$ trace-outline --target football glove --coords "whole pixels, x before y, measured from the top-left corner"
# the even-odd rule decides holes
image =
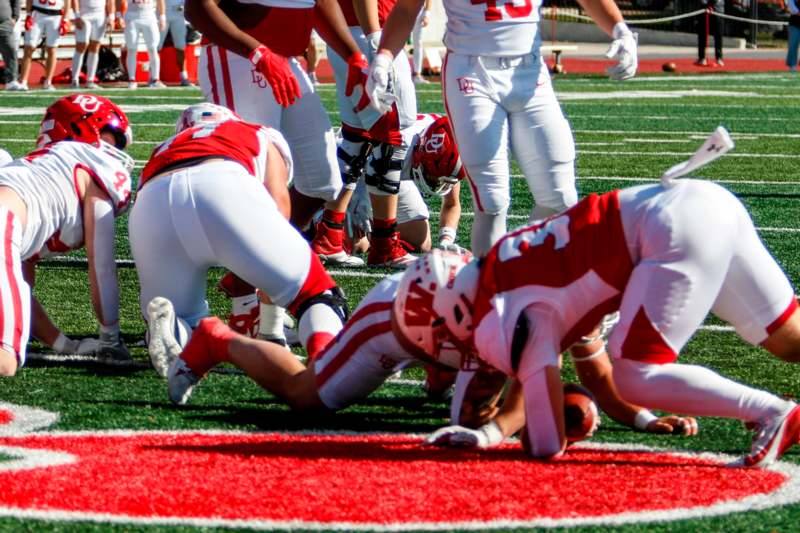
[[[383,114],[389,112],[396,100],[396,96],[391,92],[392,60],[388,55],[381,53],[377,53],[369,68],[369,72],[366,82],[366,90],[373,107]]]
[[[55,352],[60,354],[83,355],[94,354],[99,346],[99,340],[92,338],[76,339],[72,339],[61,333],[54,343],[52,347]]]
[[[369,68],[366,58],[362,53],[356,52],[347,59],[348,70],[345,93],[345,97],[352,97],[355,87],[360,87],[362,92],[358,102],[353,109],[356,113],[366,108],[369,104],[369,98],[366,91],[365,85]]]
[[[27,15],[25,19],[24,26],[25,31],[29,31],[33,28],[34,24],[34,20],[32,16],[31,15]]]
[[[256,70],[265,78],[272,88],[276,102],[283,107],[287,107],[293,104],[296,99],[301,97],[301,92],[299,84],[291,70],[288,59],[272,52],[265,45],[260,45],[250,53],[249,58]]]
[[[372,215],[370,199],[365,186],[358,186],[354,192],[348,207],[347,216],[348,229],[351,239],[371,234],[371,219]]]
[[[376,55],[379,48],[382,33],[379,29],[378,31],[366,35],[366,39],[368,48],[368,52],[367,57],[368,61],[372,61]]]
[[[99,358],[117,361],[122,361],[131,360],[130,352],[120,337],[120,332],[118,331],[101,331],[99,337],[99,345],[95,353]]]
[[[496,446],[500,444],[504,441],[504,435],[498,426],[493,420],[476,430],[457,425],[449,426],[441,428],[433,433],[426,439],[426,443],[437,446],[459,448],[478,448],[483,449]]]
[[[617,65],[607,68],[607,72],[610,78],[614,80],[621,81],[631,78],[635,75],[638,65],[637,51],[638,39],[638,34],[631,32],[624,22],[620,22],[613,28],[613,40],[608,50],[605,55],[609,59],[617,57],[618,61]]]
[[[444,251],[455,253],[460,255],[464,255],[470,251],[451,241],[447,240],[441,240],[436,247]]]
[[[63,36],[70,32],[70,24],[66,17],[62,17],[59,24],[59,35]]]

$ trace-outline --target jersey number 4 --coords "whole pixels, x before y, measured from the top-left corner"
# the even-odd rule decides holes
[[[498,21],[503,20],[503,12],[504,10],[508,18],[524,18],[531,14],[533,9],[532,0],[524,0],[523,5],[517,6],[510,2],[505,2],[501,4],[502,10],[497,5],[497,0],[470,0],[472,5],[486,4],[486,9],[484,13],[485,21]]]

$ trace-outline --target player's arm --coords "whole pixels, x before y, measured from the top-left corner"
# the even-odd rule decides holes
[[[194,27],[211,41],[228,50],[244,57],[249,58],[252,51],[261,45],[257,39],[240,30],[226,14],[219,8],[217,0],[185,0],[185,17]]]
[[[288,187],[289,174],[287,166],[281,154],[274,144],[270,143],[267,160],[266,174],[264,184],[273,199],[277,205],[279,211],[288,221],[291,213],[290,197]]]
[[[605,344],[598,329],[592,335],[588,336],[589,342],[578,343],[569,348],[577,375],[583,385],[589,389],[594,396],[601,410],[614,420],[629,427],[652,433],[674,433],[686,435],[693,435],[697,433],[697,421],[690,417],[669,416],[657,417],[647,409],[630,403],[621,398],[613,380],[612,366],[605,348]]]
[[[378,6],[377,0],[352,0],[355,13],[364,34],[365,35],[370,49],[369,58],[371,60],[378,49],[381,37],[381,30],[379,21]]]
[[[159,24],[159,29],[163,32],[166,28],[166,5],[165,0],[156,0],[156,8]]]
[[[461,214],[460,193],[460,182],[454,185],[450,192],[443,197],[440,214],[440,218],[439,245],[455,245],[457,230]]]
[[[620,63],[606,70],[612,79],[623,80],[633,77],[638,67],[637,47],[638,35],[632,32],[625,23],[621,13],[614,0],[578,0],[579,4],[601,29],[614,39],[606,54],[608,58],[616,57]]]
[[[423,0],[398,0],[386,21],[383,28],[381,40],[379,47],[379,53],[386,54],[392,59],[402,49],[412,30],[418,14],[423,4]]]
[[[101,355],[118,359],[129,358],[129,354],[120,337],[119,310],[119,290],[114,252],[115,226],[115,214],[112,202],[106,194],[93,180],[89,180],[83,203],[83,214],[84,230],[89,271],[92,304],[100,325],[100,345],[98,350]]]
[[[340,6],[336,0],[317,0],[315,7],[315,28],[322,39],[341,57],[349,60],[354,54],[360,54],[360,51],[349,30]]]

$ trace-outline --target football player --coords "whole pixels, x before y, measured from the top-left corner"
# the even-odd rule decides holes
[[[291,148],[296,168],[292,191],[292,224],[301,229],[306,228],[323,203],[337,198],[343,186],[336,157],[336,142],[329,118],[308,77],[295,58],[303,53],[308,45],[312,28],[342,57],[348,58],[347,91],[362,94],[368,63],[349,33],[336,0],[263,0],[247,1],[187,0],[185,4],[186,16],[190,23],[203,34],[206,42],[200,54],[199,81],[206,100],[230,108],[247,121],[279,129]]]
[[[132,159],[122,151],[132,140],[128,119],[119,107],[106,98],[88,94],[74,94],[60,99],[48,107],[41,125],[36,151],[0,167],[0,223],[4,237],[3,262],[6,267],[0,292],[2,304],[2,346],[0,350],[0,375],[11,376],[24,364],[31,319],[31,289],[23,274],[23,262],[33,262],[40,257],[86,247],[93,307],[100,323],[99,355],[117,359],[130,357],[120,337],[119,320],[119,296],[114,255],[115,218],[125,211],[130,204]],[[50,328],[51,338],[45,333],[41,339],[59,349],[69,340]],[[37,327],[44,327],[41,316],[36,314]]]
[[[400,132],[414,125],[417,115],[415,90],[408,58],[403,51],[399,52],[393,63],[396,101],[383,113],[368,105],[368,100],[362,92],[354,94],[346,84],[348,65],[345,59],[329,49],[328,55],[337,85],[337,97],[342,123],[342,140],[337,152],[345,188],[337,201],[328,204],[318,225],[312,247],[326,263],[353,265],[362,264],[361,260],[345,254],[342,244],[343,240],[345,212],[353,189],[363,176],[368,189],[372,208],[372,238],[367,259],[368,265],[403,268],[415,259],[401,244],[398,229],[398,195],[401,184],[401,167],[408,149],[407,138]],[[373,59],[381,34],[381,26],[394,4],[394,0],[338,0],[351,34],[368,60]],[[365,169],[360,161],[368,151],[367,161]]]
[[[510,174],[508,151],[513,152],[535,200],[530,220],[538,220],[567,208],[577,201],[574,166],[575,150],[571,131],[555,96],[548,71],[540,50],[541,35],[538,29],[540,2],[531,0],[501,3],[454,0],[444,0],[447,17],[446,46],[448,50],[442,73],[445,107],[455,133],[472,193],[475,214],[472,229],[472,252],[481,257],[505,233],[507,213],[510,201]],[[384,27],[379,50],[371,64],[367,85],[370,98],[379,110],[387,110],[396,99],[390,78],[394,57],[402,49],[424,0],[399,0]],[[613,40],[608,56],[619,55],[619,64],[610,69],[611,78],[624,79],[634,76],[637,66],[637,41],[613,0],[578,0],[581,6]]]
[[[398,367],[427,363],[443,368],[472,367],[478,360],[465,356],[451,344],[445,343],[440,319],[434,315],[431,306],[434,294],[431,287],[445,282],[467,263],[466,254],[435,250],[413,263],[406,272],[392,275],[378,283],[364,298],[340,332],[320,354],[309,358],[308,366],[304,366],[287,348],[238,334],[220,320],[214,317],[201,320],[190,341],[181,353],[178,340],[168,331],[166,341],[176,355],[169,366],[168,387],[170,399],[179,406],[187,402],[195,385],[217,364],[228,361],[243,370],[265,390],[283,399],[294,409],[316,409],[339,410],[367,396],[391,376]],[[632,426],[641,409],[621,401],[613,389],[601,340],[595,339],[582,349],[584,371],[580,375],[597,396],[600,404],[613,418]],[[481,447],[496,445],[524,425],[521,397],[513,388],[497,416],[475,431],[487,435],[485,439],[478,437],[474,445]],[[676,417],[662,417],[641,428],[653,432],[672,432],[675,425],[690,434],[693,421]],[[462,444],[474,431],[459,427],[437,434],[437,444]]]
[[[20,82],[16,90],[28,91],[28,79],[34,52],[44,37],[46,50],[45,79],[43,90],[55,90],[52,81],[56,66],[56,50],[61,36],[66,34],[70,29],[70,22],[72,18],[71,1],[59,0],[26,0],[25,7],[27,15],[24,24],[25,31],[23,56],[20,69]]]
[[[211,266],[222,265],[261,291],[272,302],[288,309],[298,319],[301,342],[311,354],[323,348],[341,327],[347,313],[343,295],[301,235],[288,221],[289,202],[287,185],[292,175],[292,159],[286,142],[276,130],[243,121],[227,108],[210,104],[197,104],[186,109],[178,120],[176,134],[155,149],[142,172],[136,204],[129,218],[130,242],[140,281],[140,303],[149,325],[149,351],[154,368],[165,377],[169,350],[163,338],[179,327],[181,343],[187,343],[191,328],[209,312],[205,298],[207,271]]]
[[[688,179],[656,185],[645,185],[587,197],[570,209],[541,223],[515,231],[498,241],[483,260],[461,270],[451,283],[439,288],[432,306],[444,321],[450,338],[476,350],[486,362],[521,381],[524,391],[528,433],[532,455],[546,459],[561,456],[565,446],[563,425],[558,415],[562,401],[558,354],[603,316],[619,309],[620,319],[609,335],[609,352],[614,359],[613,377],[622,398],[647,407],[694,415],[735,418],[758,427],[750,453],[741,460],[745,466],[767,465],[800,440],[800,408],[793,402],[724,378],[706,367],[676,363],[680,351],[710,312],[731,324],[744,339],[787,361],[800,361],[800,313],[792,286],[759,238],[745,208],[731,193],[712,183]],[[648,414],[638,416],[636,426],[648,423],[652,416]]]
[[[97,89],[98,85],[94,82],[98,64],[100,44],[105,35],[107,25],[109,30],[113,30],[115,18],[114,0],[70,0],[73,4],[73,11],[75,31],[75,49],[72,61],[72,75],[71,88],[76,89],[80,87],[79,82],[84,60],[84,52],[86,52],[86,89]]]
[[[158,53],[158,46],[160,39],[160,33],[166,29],[166,15],[165,0],[133,0],[129,2],[123,0],[122,4],[127,6],[122,23],[124,28],[125,46],[127,51],[126,60],[126,67],[128,75],[128,89],[135,89],[139,86],[136,81],[139,35],[143,37],[149,60],[149,77],[148,88],[162,88],[166,86],[160,81],[160,57]]]

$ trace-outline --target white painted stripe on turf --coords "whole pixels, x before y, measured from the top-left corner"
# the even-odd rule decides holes
[[[28,470],[61,466],[77,462],[77,457],[71,454],[65,452],[50,450],[25,448],[0,445],[0,452],[13,458],[8,461],[0,461],[0,472],[9,471],[13,471]],[[3,515],[3,508],[0,508],[0,515]]]
[[[578,134],[600,134],[623,135],[679,135],[683,136],[692,135],[700,136],[704,139],[708,137],[711,131],[704,131],[682,130],[676,131],[654,130],[603,130],[599,129],[595,130],[589,129],[573,129],[573,133]],[[800,134],[786,133],[765,133],[747,132],[747,136],[751,137],[786,138],[800,138]],[[737,138],[737,133],[732,134],[735,141]]]
[[[99,523],[210,527],[238,527],[250,529],[295,529],[353,531],[404,531],[413,530],[436,531],[456,529],[475,530],[543,527],[547,528],[604,525],[640,524],[658,521],[673,521],[725,515],[737,512],[761,510],[800,502],[800,466],[782,462],[778,462],[766,469],[785,475],[786,480],[776,491],[718,503],[707,506],[623,513],[611,516],[595,516],[563,519],[501,520],[454,522],[390,523],[306,522],[299,520],[251,520],[212,518],[144,517],[73,511],[51,511],[13,507],[0,507],[0,516],[4,516],[55,521],[89,521]],[[641,445],[604,443],[581,443],[576,446],[590,449],[669,454],[690,459],[698,458],[725,464],[733,463],[737,458],[726,454],[689,452]],[[230,432],[180,431],[172,432],[130,431],[120,435],[130,436],[160,434],[183,435],[201,434],[240,435],[247,433],[234,431]],[[62,432],[44,433],[43,436],[98,435],[114,435],[108,431],[95,432]],[[318,434],[331,435],[330,431],[303,434]],[[20,451],[33,451],[21,447]],[[47,460],[42,453],[39,458]]]
[[[614,156],[676,156],[687,157],[691,156],[695,152],[680,152],[664,151],[654,152],[632,151],[617,151],[581,150],[580,154],[596,154]],[[772,153],[752,153],[730,152],[724,155],[727,158],[752,158],[757,159],[766,158],[789,159],[800,159],[800,154]]]
[[[0,425],[0,436],[16,435],[33,431],[51,426],[58,421],[59,415],[56,413],[32,407],[14,404],[6,402],[0,402],[0,411],[8,411],[12,413],[13,418],[9,423]]]

